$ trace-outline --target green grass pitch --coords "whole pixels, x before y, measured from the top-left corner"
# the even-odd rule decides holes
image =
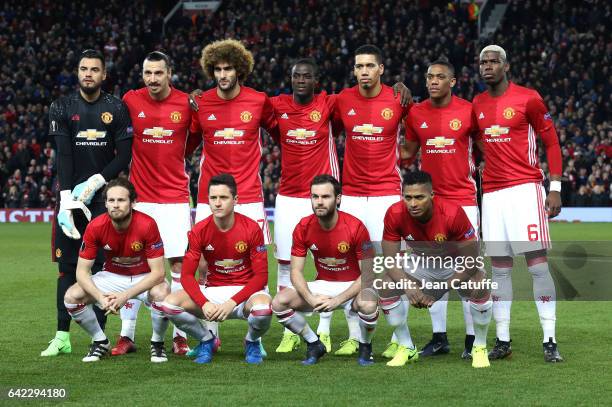
[[[456,301],[449,304],[448,332],[452,349],[450,355],[426,359],[402,368],[388,368],[380,357],[372,368],[359,368],[354,358],[344,358],[328,355],[315,367],[302,367],[300,361],[304,355],[304,347],[292,354],[281,356],[273,353],[283,330],[275,319],[263,341],[270,357],[260,366],[247,366],[243,359],[242,341],[247,327],[243,321],[229,321],[221,325],[222,347],[211,366],[199,366],[184,358],[170,355],[168,364],[149,363],[150,320],[145,309],[141,309],[136,335],[137,353],[86,365],[80,361],[86,352],[88,341],[86,334],[74,323],[72,331],[73,354],[53,358],[42,358],[38,355],[55,332],[55,292],[56,266],[50,262],[50,224],[1,224],[0,229],[0,266],[2,291],[0,330],[0,387],[4,394],[9,387],[63,387],[69,392],[65,404],[76,405],[335,405],[389,405],[393,403],[431,405],[609,405],[610,368],[612,319],[609,302],[560,301],[557,306],[557,335],[561,353],[566,359],[565,363],[553,365],[543,363],[539,322],[533,301],[516,301],[512,310],[513,355],[512,360],[493,362],[490,369],[475,369],[459,358],[463,346],[464,330],[460,306]],[[611,240],[609,224],[552,224],[551,229],[553,240]],[[427,311],[410,308],[409,324],[413,338],[419,347],[430,339],[431,327]],[[343,314],[336,312],[332,325],[332,338],[335,349],[347,333]],[[373,344],[378,356],[392,333],[382,317]],[[106,330],[113,341],[120,328],[119,318],[111,317]],[[276,264],[270,252],[270,288],[274,288]],[[18,401],[0,397],[0,405],[20,405]],[[494,325],[489,329],[489,347],[494,342]],[[314,329],[318,319],[311,319]]]

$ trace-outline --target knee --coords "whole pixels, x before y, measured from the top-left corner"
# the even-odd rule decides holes
[[[72,304],[78,303],[82,302],[83,299],[82,290],[78,285],[79,284],[73,284],[66,292],[63,299],[65,303]]]
[[[370,315],[376,312],[378,308],[378,305],[376,301],[365,300],[363,299],[359,299],[356,303],[357,308],[356,311],[361,313],[363,314]]]
[[[182,258],[171,258],[173,259],[169,259],[171,271],[174,274],[180,274],[182,269]]]
[[[173,292],[175,293],[170,293],[166,295],[163,299],[156,301],[162,301],[166,304],[177,307],[180,306],[182,302],[180,292]]]
[[[162,283],[155,286],[149,290],[149,299],[151,302],[155,302],[164,301],[164,300],[170,293],[170,289],[167,283],[165,282]]]
[[[267,295],[261,294],[257,295],[252,298],[252,307],[261,306],[267,306],[269,307],[272,301],[271,297]]]
[[[288,289],[283,289],[285,290],[280,291],[272,301],[271,304],[272,309],[276,311],[282,311],[286,310],[290,308],[291,298],[290,294]]]

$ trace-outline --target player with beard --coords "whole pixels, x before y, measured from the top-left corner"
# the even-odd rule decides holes
[[[161,301],[171,292],[165,279],[163,243],[154,219],[143,213],[133,210],[136,198],[135,187],[125,178],[118,178],[109,182],[103,193],[107,213],[96,217],[86,228],[81,247],[77,267],[77,283],[70,287],[64,297],[65,306],[73,319],[91,336],[92,340],[88,354],[83,358],[83,362],[96,362],[108,353],[110,345],[96,318],[91,304],[104,311],[116,314],[130,298],[137,298],[152,306],[151,315],[153,330],[151,341],[151,362],[158,363],[167,361],[163,342],[168,323],[157,301]],[[92,276],[91,269],[99,250],[104,250],[105,260],[102,271]]]
[[[359,315],[360,329],[358,363],[363,366],[373,365],[372,348],[372,338],[378,318],[378,297],[369,289],[362,289],[362,277],[371,277],[372,267],[372,260],[375,254],[367,230],[361,221],[354,217],[337,209],[341,202],[341,188],[339,183],[332,175],[325,174],[314,177],[311,183],[311,203],[313,214],[301,219],[293,233],[291,256],[291,286],[279,292],[273,301],[272,308],[280,323],[292,332],[301,336],[307,343],[306,359],[302,362],[305,366],[315,364],[327,351],[324,345],[310,327],[301,312],[328,312],[338,308],[350,309]],[[308,250],[313,255],[317,276],[315,281],[306,282],[303,274]]]
[[[52,255],[54,261],[58,263],[59,275],[57,282],[57,331],[55,337],[40,356],[52,356],[71,352],[69,329],[71,319],[64,305],[65,291],[76,282],[76,269],[82,235],[90,218],[105,212],[101,188],[128,166],[131,157],[132,135],[128,110],[121,100],[101,90],[101,86],[106,76],[105,63],[102,54],[94,50],[86,50],[80,56],[78,64],[79,90],[52,103],[49,109],[49,135],[54,137],[57,148],[57,165],[59,200],[53,227]],[[101,268],[104,253],[100,252],[93,266],[94,272]],[[105,318],[102,312],[97,314],[103,327]]]
[[[190,135],[191,111],[187,94],[171,86],[172,69],[170,58],[159,50],[148,54],[143,63],[142,76],[145,87],[127,92],[123,98],[129,110],[134,130],[134,138],[130,176],[140,199],[134,208],[155,218],[165,246],[164,250],[171,269],[171,290],[176,291],[182,289],[180,278],[183,256],[187,247],[187,234],[191,227],[191,210],[189,204],[189,178],[185,171],[185,157],[190,154],[200,141],[199,135]],[[119,355],[135,351],[134,339],[137,317],[141,302],[136,300],[130,300],[121,310],[122,329],[119,339],[112,351],[112,355]],[[189,351],[185,334],[175,327],[173,334],[173,354],[185,354]]]

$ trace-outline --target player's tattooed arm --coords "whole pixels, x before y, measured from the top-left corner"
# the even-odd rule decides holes
[[[198,104],[196,100],[196,98],[201,98],[203,91],[200,89],[196,89],[189,93],[188,98],[191,109],[196,112],[199,110]]]

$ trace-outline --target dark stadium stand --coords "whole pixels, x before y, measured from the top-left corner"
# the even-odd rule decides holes
[[[192,19],[177,14],[165,28],[165,37],[161,38],[163,18],[167,9],[165,2],[112,0],[104,2],[45,1],[32,3],[9,0],[0,5],[0,187],[0,207],[13,208],[53,207],[54,203],[55,155],[52,142],[47,135],[47,108],[53,99],[74,89],[77,80],[74,70],[79,50],[94,47],[105,51],[109,75],[104,88],[118,96],[141,85],[139,64],[149,50],[164,49],[174,60],[174,86],[185,91],[214,86],[203,78],[198,62],[202,46],[216,39],[230,37],[242,39],[254,53],[256,64],[248,85],[272,95],[290,92],[288,73],[292,61],[300,57],[313,56],[321,65],[321,88],[331,93],[352,85],[351,52],[364,43],[376,43],[386,53],[384,82],[403,81],[412,91],[416,100],[425,99],[424,72],[428,63],[444,56],[455,65],[457,73],[456,95],[470,100],[485,87],[478,75],[477,52],[484,44],[495,43],[506,48],[511,66],[511,79],[520,84],[536,88],[544,97],[556,124],[564,157],[563,206],[611,206],[610,180],[612,149],[612,127],[611,123],[612,79],[610,72],[612,53],[612,34],[605,24],[611,20],[611,3],[605,0],[555,2],[551,0],[511,1],[500,28],[491,38],[477,39],[477,24],[468,18],[467,5],[459,2],[421,1],[370,1],[366,2],[336,1],[333,8],[322,1],[224,1],[216,14]],[[273,206],[280,175],[279,149],[266,137],[261,166],[266,206]],[[197,184],[197,165],[190,165],[192,195]],[[343,153],[343,138],[338,136],[338,153]]]

